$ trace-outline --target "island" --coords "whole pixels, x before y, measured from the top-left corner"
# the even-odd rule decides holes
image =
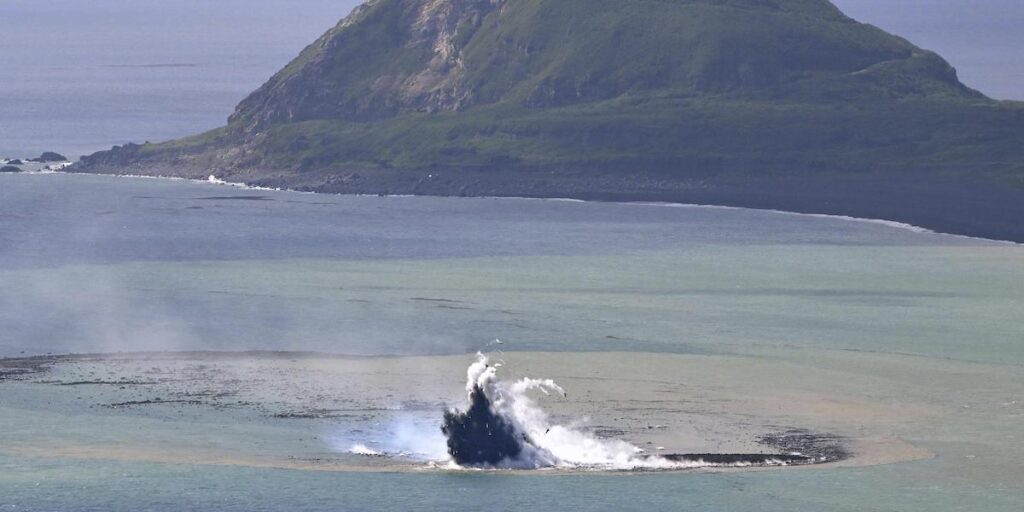
[[[216,178],[264,186],[331,193],[559,197],[599,200],[697,203],[886,219],[953,233],[1024,243],[1024,103],[993,100],[961,83],[954,68],[938,55],[873,26],[850,19],[828,0],[370,0],[356,9],[240,103],[223,128],[163,143],[129,144],[86,156],[69,168],[71,172]]]

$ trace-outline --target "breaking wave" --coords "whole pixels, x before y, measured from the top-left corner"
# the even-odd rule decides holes
[[[197,182],[218,185],[229,186],[246,190],[273,191],[282,191],[285,189],[271,187],[267,187],[247,184],[242,182],[230,182],[219,178],[212,174],[205,180],[196,180]]]
[[[356,443],[351,446],[347,451],[352,454],[358,455],[369,456],[383,456],[384,453],[373,449],[368,447],[364,444],[360,443]]]

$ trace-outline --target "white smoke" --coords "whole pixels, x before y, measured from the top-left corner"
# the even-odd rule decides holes
[[[444,437],[441,433],[438,420],[432,417],[428,418],[407,414],[399,414],[392,417],[375,432],[357,439],[348,434],[340,433],[327,434],[326,439],[332,450],[356,455],[397,457],[416,460],[433,462],[446,460],[448,455]]]
[[[417,459],[435,461],[447,458],[447,450],[444,437],[435,418],[426,419],[400,415],[393,418],[387,428],[386,436],[381,443],[385,452]]]

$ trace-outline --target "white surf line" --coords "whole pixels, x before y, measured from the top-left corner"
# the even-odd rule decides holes
[[[206,180],[180,177],[175,176],[89,173],[80,173],[55,170],[44,172],[23,172],[18,174],[69,174],[144,179],[162,179],[178,181],[186,181],[198,184],[219,185],[257,191],[287,192],[303,194],[317,194],[339,196],[401,198],[410,197],[443,197],[459,199],[509,199],[591,204],[608,204],[628,206],[644,206],[713,209],[758,212],[872,224],[909,231],[920,234],[930,234],[993,243],[1003,245],[1019,246],[1024,244],[1007,240],[994,239],[939,231],[903,222],[876,218],[865,218],[834,214],[810,213],[773,209],[694,203],[635,201],[604,201],[557,197],[493,196],[437,196],[410,194],[325,193],[284,188],[265,187],[247,184],[243,182],[231,182],[218,178],[213,173]]]
[[[212,174],[207,179],[190,178],[186,178],[178,176],[158,175],[123,174],[95,173],[88,173],[70,172],[62,170],[42,170],[38,171],[24,171],[16,174],[29,175],[45,175],[58,174],[80,176],[95,176],[109,178],[120,178],[177,181],[178,182],[187,182],[196,184],[226,186],[247,190],[260,191],[287,192],[303,194],[312,194],[316,192],[303,191],[283,188],[264,187],[262,186],[251,185],[241,182],[229,182],[221,179]]]
[[[784,215],[874,224],[896,229],[901,229],[920,234],[929,234],[1008,245],[1017,246],[1024,244],[1007,240],[994,239],[939,231],[903,222],[884,219],[856,217],[836,214],[808,213],[774,209],[707,204],[639,201],[595,201],[570,198],[536,198],[513,196],[480,196],[495,199],[517,199],[579,203],[616,204],[614,205],[707,209],[759,212]]]
[[[876,224],[892,228],[908,230],[916,233],[945,235],[997,242],[1004,241],[941,232],[907,223],[883,219],[855,217],[846,215],[796,212],[786,210],[702,204],[649,202],[633,203],[653,206],[676,207],[684,207],[748,211],[764,212],[776,214],[836,220]]]
[[[208,184],[229,186],[239,188],[246,190],[271,191],[284,192],[311,193],[313,192],[304,192],[295,190],[260,186],[252,185],[241,182],[229,182],[216,177],[213,173],[205,180],[196,179],[191,181]]]

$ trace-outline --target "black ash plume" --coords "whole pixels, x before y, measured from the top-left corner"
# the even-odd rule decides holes
[[[496,413],[489,398],[479,385],[474,385],[470,395],[470,406],[465,412],[453,410],[444,412],[444,420],[441,430],[447,438],[448,451],[455,462],[461,465],[496,465],[504,461],[517,459],[523,451],[524,444],[529,442],[528,437],[518,432],[511,421]]]

